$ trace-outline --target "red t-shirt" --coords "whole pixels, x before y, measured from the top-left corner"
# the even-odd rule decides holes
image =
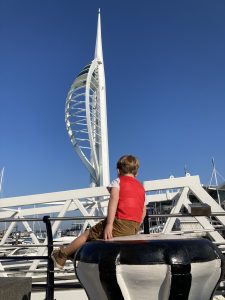
[[[116,215],[116,218],[120,219],[136,221],[136,222],[141,223],[142,221],[143,210],[145,201],[145,191],[142,185],[136,178],[129,176],[121,176],[119,177],[120,181],[120,185],[119,198]]]

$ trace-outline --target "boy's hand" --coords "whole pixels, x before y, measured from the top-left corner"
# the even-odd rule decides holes
[[[104,231],[104,240],[108,240],[113,238],[112,232],[113,230],[113,224],[106,224]]]

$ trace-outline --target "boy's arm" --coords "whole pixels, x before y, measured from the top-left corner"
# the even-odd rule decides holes
[[[105,240],[110,239],[114,236],[112,236],[113,224],[118,204],[119,196],[119,189],[115,187],[112,187],[109,201],[108,206],[107,223],[105,228],[104,231],[104,238]]]

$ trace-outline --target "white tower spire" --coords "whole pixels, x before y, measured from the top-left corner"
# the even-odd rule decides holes
[[[100,9],[99,7],[98,15],[97,32],[96,39],[95,54],[94,58],[96,58],[102,61],[103,63],[103,56],[102,45],[101,28],[101,20]]]
[[[90,186],[107,186],[109,183],[109,169],[108,146],[107,114],[106,103],[105,75],[103,57],[101,31],[101,23],[100,10],[99,10],[94,60],[79,73],[71,87],[66,100],[65,118],[67,130],[71,141],[75,150],[88,170],[91,178]]]
[[[102,46],[101,29],[101,21],[100,10],[99,8],[98,17],[97,33],[96,40],[95,55],[95,59],[97,59],[98,65],[99,88],[100,111],[101,111],[100,115],[101,137],[101,141],[100,152],[99,154],[101,159],[99,160],[100,164],[99,166],[100,168],[100,179],[101,185],[105,185],[105,186],[109,184],[109,171],[108,140],[107,117],[106,96],[105,77],[104,66]]]

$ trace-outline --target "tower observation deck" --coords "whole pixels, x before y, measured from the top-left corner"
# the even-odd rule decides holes
[[[108,143],[106,97],[105,78],[101,32],[101,22],[100,11],[99,9],[98,18],[97,31],[95,53],[93,61],[82,69],[75,79],[67,95],[65,111],[65,117],[66,127],[69,137],[76,152],[86,167],[90,175],[90,186],[107,186],[109,183],[109,166]]]

